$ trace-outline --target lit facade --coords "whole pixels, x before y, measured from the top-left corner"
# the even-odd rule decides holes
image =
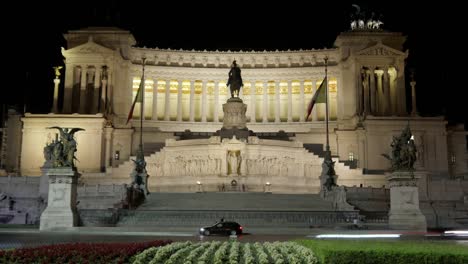
[[[325,104],[316,104],[309,120],[305,120],[307,105],[325,76],[324,58],[329,57],[328,65],[330,112],[330,141],[332,154],[344,161],[352,158],[360,171],[382,171],[388,169],[390,163],[380,154],[389,153],[392,137],[399,134],[409,120],[419,152],[417,169],[448,179],[465,175],[468,171],[465,143],[466,132],[460,129],[447,131],[443,117],[422,117],[408,114],[412,111],[406,107],[404,64],[407,54],[401,48],[406,38],[399,33],[379,31],[351,31],[339,34],[335,42],[335,48],[317,50],[234,52],[134,48],[135,40],[130,32],[114,28],[88,28],[69,32],[65,36],[69,48],[61,50],[65,60],[63,108],[52,114],[27,114],[22,119],[23,129],[19,169],[22,175],[39,176],[44,159],[42,153],[43,146],[54,138],[54,131],[45,128],[50,126],[81,127],[87,130],[77,134],[78,148],[78,167],[84,177],[104,182],[135,153],[138,144],[140,103],[136,106],[133,120],[126,125],[128,113],[141,80],[141,58],[146,57],[145,80],[144,128],[143,135],[146,150],[150,155],[151,149],[169,139],[177,139],[175,133],[187,130],[198,133],[212,133],[221,128],[223,117],[222,105],[230,97],[226,83],[231,62],[235,59],[242,70],[244,85],[239,96],[247,106],[247,127],[255,133],[270,133],[282,130],[295,135],[295,139],[305,144],[325,144]]]

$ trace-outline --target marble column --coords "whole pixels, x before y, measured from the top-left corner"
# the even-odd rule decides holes
[[[293,121],[292,116],[292,80],[288,80],[288,100],[287,117],[287,122],[291,122]]]
[[[251,103],[249,107],[250,107],[251,111],[250,110],[251,116],[250,122],[255,124],[256,120],[256,80],[252,80],[251,83],[251,97],[250,99]]]
[[[80,98],[79,103],[80,101],[79,108],[79,113],[81,114],[85,114],[86,112],[86,108],[87,100],[86,95],[87,80],[88,70],[88,66],[86,65],[82,65],[81,75],[80,78],[81,78],[80,85]]]
[[[219,122],[219,93],[221,81],[215,81],[214,86],[215,84],[214,91],[214,101],[213,118],[213,122]]]
[[[152,120],[158,120],[157,100],[158,98],[158,80],[155,78],[153,78],[153,89],[152,93],[153,97],[152,108]]]
[[[190,108],[189,120],[190,122],[194,122],[195,112],[195,93],[194,80],[191,80],[190,83],[190,95],[189,110]]]
[[[108,91],[107,82],[107,77],[108,79],[107,70],[107,66],[103,66],[102,70],[101,91],[100,107],[99,112],[104,113],[106,113],[106,110],[108,98],[107,89]],[[133,87],[133,84],[131,82],[130,87],[130,91]]]
[[[365,76],[363,82],[363,105],[363,113],[366,115],[370,113],[370,86],[369,88],[370,82],[370,74],[369,70],[364,70],[364,74]]]
[[[178,82],[178,88],[177,105],[177,121],[180,122],[182,121],[182,89],[183,83],[180,79]]]
[[[311,116],[312,114],[312,121],[318,121],[318,117],[317,106],[318,108],[317,104],[313,107],[312,111]],[[313,80],[312,83],[312,96],[314,95],[317,89],[317,84],[316,80]]]
[[[375,67],[370,67],[370,113],[373,115],[377,114],[376,113],[376,94],[375,75]]]
[[[170,121],[170,80],[166,80],[165,100],[165,108],[164,121]]]
[[[304,89],[304,80],[301,80],[300,83],[300,106],[299,110],[300,122],[304,122],[305,116],[305,106]]]
[[[263,95],[263,116],[262,121],[263,123],[267,123],[268,121],[268,102],[267,85],[267,81],[262,81]]]
[[[280,123],[281,122],[280,117],[280,83],[275,81],[275,116],[275,121],[276,123]]]
[[[75,66],[67,63],[66,67],[65,76],[64,95],[62,112],[67,114],[72,112],[72,102],[73,98],[72,97],[74,81],[74,74]]]
[[[207,122],[207,81],[205,80],[203,80],[202,85],[202,115],[201,122]]]
[[[95,70],[94,79],[93,99],[92,104],[92,108],[91,113],[94,114],[98,113],[99,109],[98,110],[99,106],[100,96],[99,92],[101,81],[101,69],[96,66]]]
[[[404,63],[405,62],[400,62],[398,66],[397,67],[397,82],[396,86],[397,100],[397,104],[398,114],[403,116],[408,114],[407,113],[406,102],[405,84]]]
[[[60,80],[57,76],[54,80],[54,85],[53,102],[53,106],[51,110],[52,113],[58,113],[58,90],[60,82]]]
[[[383,71],[379,69],[375,71],[376,79],[376,88],[377,92],[376,101],[376,114],[380,116],[384,114],[384,97],[383,92],[384,94],[383,88],[383,84],[382,79],[383,75]]]
[[[388,67],[385,67],[384,70],[383,75],[383,79],[384,99],[384,115],[391,115],[391,102],[390,87],[390,83],[389,76]]]
[[[113,128],[110,126],[104,128],[105,144],[106,144],[105,155],[104,168],[111,167],[112,167],[112,163],[113,157],[111,154],[111,143]]]
[[[107,113],[109,114],[113,113],[113,69],[110,67],[108,67],[107,70],[107,77],[108,75],[107,82]]]

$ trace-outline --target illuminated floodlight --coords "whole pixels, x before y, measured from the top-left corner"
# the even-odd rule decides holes
[[[452,230],[450,231],[445,231],[444,234],[445,235],[463,236],[468,236],[468,230]]]
[[[402,235],[400,234],[320,234],[322,235],[317,235],[316,238],[398,238]]]

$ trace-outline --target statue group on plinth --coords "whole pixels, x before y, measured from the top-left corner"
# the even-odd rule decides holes
[[[414,164],[416,160],[417,151],[414,140],[412,136],[409,124],[402,132],[400,136],[396,137],[394,135],[391,145],[392,150],[390,155],[386,154],[381,154],[386,158],[391,161],[391,171],[410,171],[414,170]]]
[[[74,137],[74,134],[79,131],[85,131],[81,128],[63,128],[56,126],[52,127],[49,127],[49,129],[58,129],[60,134],[60,140],[57,135],[55,139],[44,147],[44,157],[46,161],[46,166],[54,168],[65,167],[69,167],[75,170],[76,168],[74,162],[76,158],[75,153],[77,150],[77,143]]]

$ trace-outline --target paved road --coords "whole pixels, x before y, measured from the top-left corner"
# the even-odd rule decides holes
[[[0,228],[0,249],[31,247],[43,245],[77,242],[137,242],[157,240],[188,241],[200,241],[223,240],[236,239],[242,242],[271,241],[282,241],[298,239],[315,239],[318,234],[361,235],[392,234],[400,234],[400,238],[385,238],[393,241],[404,240],[447,240],[463,244],[468,246],[468,238],[464,238],[444,237],[437,233],[407,232],[403,232],[384,230],[347,230],[313,229],[261,229],[259,228],[247,231],[248,233],[236,237],[220,236],[213,236],[207,237],[198,235],[193,228],[179,228],[179,230],[149,230],[134,228],[132,230],[117,228],[77,228],[67,231],[42,232],[35,228]],[[366,238],[369,239],[377,239],[375,238]]]

